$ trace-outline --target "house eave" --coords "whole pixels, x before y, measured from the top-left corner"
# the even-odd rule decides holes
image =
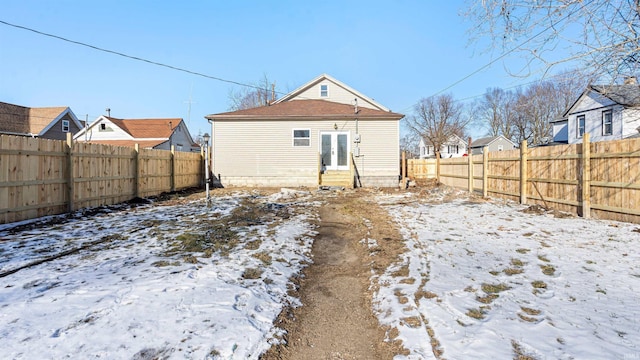
[[[253,121],[268,120],[293,121],[300,120],[356,120],[354,119],[363,120],[401,120],[405,116],[400,114],[358,116],[353,114],[347,115],[286,115],[282,116],[246,115],[220,116],[216,115],[209,115],[205,116],[206,119],[212,121],[239,121],[243,120],[245,121],[249,120]]]

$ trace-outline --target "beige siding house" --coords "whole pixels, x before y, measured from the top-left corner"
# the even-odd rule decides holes
[[[399,120],[403,117],[328,75],[323,74],[268,106],[205,116],[211,124],[212,144],[212,160],[211,167],[214,179],[224,186],[310,186],[326,185],[378,187],[398,187],[399,169]]]

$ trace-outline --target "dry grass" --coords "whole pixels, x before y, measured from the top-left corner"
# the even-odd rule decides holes
[[[260,252],[252,254],[252,258],[253,257],[259,260],[265,265],[271,265],[272,261],[272,256],[266,252]]]
[[[538,259],[544,262],[550,262],[550,260],[543,255],[538,255]]]
[[[540,314],[541,312],[541,311],[536,309],[525,307],[521,307],[521,310],[525,313],[529,315],[536,316]]]
[[[467,313],[465,314],[468,316],[475,319],[480,320],[484,319],[486,313],[483,307],[478,308],[480,309],[468,309]]]
[[[488,294],[496,294],[503,291],[509,290],[510,288],[509,286],[503,283],[497,284],[491,284],[483,283],[481,286],[482,291],[483,291]]]
[[[263,271],[262,269],[254,268],[246,268],[242,274],[242,278],[247,279],[259,279],[262,275]]]
[[[536,360],[535,358],[531,356],[524,353],[524,351],[518,342],[514,340],[511,340],[512,347],[514,354],[513,360]]]
[[[552,265],[540,265],[541,271],[542,269],[543,274],[550,276],[554,275],[555,271],[555,267]]]
[[[547,288],[547,284],[543,281],[534,281],[530,284],[532,284],[533,288],[538,289],[545,289]]]
[[[517,252],[521,254],[526,254],[531,251],[530,250],[530,249],[523,248],[520,248],[516,249],[516,251]]]
[[[476,297],[476,300],[484,304],[489,304],[499,297],[499,295],[497,294],[489,294],[481,298],[480,296]]]
[[[523,269],[519,268],[508,268],[503,270],[503,271],[506,275],[510,276],[523,273],[524,271]]]
[[[519,267],[523,267],[526,263],[518,259],[512,258],[511,260],[511,264],[514,266]]]

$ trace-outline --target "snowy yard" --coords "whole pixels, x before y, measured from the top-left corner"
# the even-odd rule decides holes
[[[2,340],[2,358],[19,359],[103,358],[107,359],[208,358],[256,358],[277,339],[278,331],[272,324],[283,307],[298,300],[288,295],[291,280],[307,262],[313,235],[314,204],[307,202],[303,210],[281,193],[265,198],[243,193],[215,199],[213,208],[207,209],[203,200],[168,206],[148,205],[127,210],[64,221],[50,227],[0,228],[0,272],[4,274],[33,262],[99,240],[92,246],[48,262],[26,268],[0,278],[0,336]],[[214,233],[223,233],[226,238],[215,244],[202,243],[203,239],[215,237]],[[263,210],[258,213],[245,213],[243,209]]]
[[[187,200],[164,204],[150,204],[56,221],[47,226],[0,226],[0,316],[1,358],[22,359],[48,358],[163,359],[255,359],[283,334],[272,324],[284,306],[300,305],[292,290],[302,269],[311,262],[311,250],[322,199],[310,194],[282,192],[267,196],[245,191],[214,198],[212,208],[206,208],[203,200]],[[439,190],[425,196],[408,193],[387,194],[361,192],[389,212],[401,232],[408,251],[381,275],[373,273],[372,283],[381,285],[374,295],[375,310],[381,323],[397,329],[389,332],[389,338],[400,338],[410,353],[395,359],[640,359],[640,302],[636,299],[640,286],[639,225],[556,216],[551,212],[526,212],[527,206],[468,198],[463,194]],[[372,257],[379,256],[379,239],[363,239]],[[376,227],[375,223],[363,218],[365,226]]]
[[[375,297],[381,322],[398,327],[400,337],[411,352],[407,359],[428,359],[440,356],[451,359],[640,359],[640,302],[637,295],[640,290],[640,225],[575,218],[555,218],[552,213],[525,213],[526,206],[495,203],[461,198],[444,202],[431,196],[418,202],[409,195],[378,197],[378,202],[394,216],[409,250],[398,263],[377,279],[384,286]],[[373,251],[377,245],[373,238],[369,243]]]

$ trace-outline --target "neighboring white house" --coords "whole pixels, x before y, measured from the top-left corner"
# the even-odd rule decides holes
[[[392,112],[384,106],[328,75],[323,74],[267,106],[205,116],[211,124],[212,148],[213,159],[211,167],[215,180],[223,186],[310,186],[342,184],[346,186],[369,186],[392,187],[398,186],[399,172],[399,121],[403,115]]]
[[[151,148],[155,149],[170,150],[173,145],[176,151],[182,151],[186,152],[195,151],[200,151],[199,146],[195,144],[183,120],[179,118],[155,119],[121,119],[105,116],[100,116],[87,127],[78,132],[73,138],[77,141],[122,146],[134,146],[138,143],[141,148]]]
[[[458,136],[453,134],[441,147],[440,152],[440,158],[450,158],[461,157],[468,154],[467,149],[468,143]],[[426,145],[425,141],[421,138],[419,146],[419,156],[421,159],[428,158],[435,158],[435,150],[433,144]]]
[[[499,136],[488,137],[482,138],[475,140],[471,143],[471,153],[475,155],[484,153],[485,151],[490,152],[511,150],[517,147],[515,143],[500,134]]]
[[[552,122],[554,142],[562,142],[571,144],[581,143],[584,133],[588,132],[592,141],[616,140],[638,136],[640,129],[640,88],[634,79],[623,85],[610,85],[606,86],[596,85],[589,86],[563,115],[561,119]]]

